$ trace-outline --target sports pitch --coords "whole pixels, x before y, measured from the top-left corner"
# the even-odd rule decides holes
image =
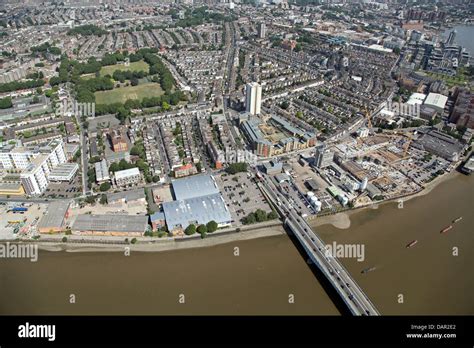
[[[153,97],[165,94],[158,83],[145,83],[136,86],[132,86],[116,88],[112,90],[106,91],[101,91],[95,92],[96,102],[98,104],[102,104],[125,103],[128,99],[137,100],[141,100],[146,97]]]
[[[109,66],[105,66],[101,68],[100,73],[101,76],[106,76],[108,73],[111,77],[116,70],[125,71],[143,71],[148,72],[149,70],[149,66],[146,62],[142,61],[133,62],[128,65],[122,64],[117,64]]]

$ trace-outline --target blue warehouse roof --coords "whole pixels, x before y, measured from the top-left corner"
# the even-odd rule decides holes
[[[166,218],[166,222],[169,229],[172,230],[180,227],[184,229],[190,224],[205,224],[212,220],[216,221],[218,225],[226,225],[231,223],[232,218],[223,198],[220,193],[205,195],[192,198],[163,203],[163,210]],[[196,189],[194,191],[199,193],[200,191]]]
[[[219,193],[220,191],[212,175],[197,175],[181,179],[173,180],[172,185],[176,201],[177,200],[182,200],[187,199],[213,194]]]

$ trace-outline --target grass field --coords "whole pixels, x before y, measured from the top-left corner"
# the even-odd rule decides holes
[[[96,102],[98,104],[102,104],[125,103],[129,99],[134,99],[141,100],[146,97],[153,97],[165,94],[158,83],[146,83],[135,86],[123,87],[114,89],[109,91],[101,91],[95,92]]]
[[[118,70],[123,71],[143,71],[148,72],[149,70],[149,65],[145,62],[143,61],[144,60],[136,62],[132,62],[127,66],[123,64],[118,64],[109,66],[105,66],[101,68],[100,73],[101,76],[104,76],[108,74],[112,76],[114,72],[114,71]]]
[[[454,86],[462,86],[469,87],[469,84],[472,92],[473,88],[472,83],[470,83],[470,78],[468,74],[467,76],[466,69],[464,68],[459,68],[458,71],[457,75],[454,76],[450,76],[433,72],[424,72],[419,74],[422,75],[427,75],[431,77],[436,79],[443,80],[447,85],[450,88]]]
[[[81,79],[88,80],[94,78],[95,78],[95,74],[91,73],[92,74],[87,74],[81,75]]]

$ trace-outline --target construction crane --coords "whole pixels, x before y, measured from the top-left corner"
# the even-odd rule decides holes
[[[411,133],[407,133],[406,136],[408,137],[408,141],[405,143],[404,147],[403,158],[405,158],[407,154],[408,150],[413,139],[413,135]]]
[[[369,110],[367,106],[365,106],[365,115],[367,119],[367,126],[370,131],[372,129],[371,116]]]

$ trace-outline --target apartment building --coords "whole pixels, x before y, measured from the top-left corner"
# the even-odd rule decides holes
[[[252,115],[256,115],[260,114],[262,98],[262,86],[255,82],[253,82],[246,85],[246,90],[245,94],[246,100],[246,111],[250,113]]]
[[[120,129],[113,129],[108,135],[112,148],[114,152],[121,152],[126,151],[128,150],[128,146],[126,138],[126,133],[124,130]]]
[[[61,164],[67,162],[63,141],[61,140],[53,140],[47,146],[39,147],[17,147],[10,145],[5,147],[0,150],[0,163],[4,169],[15,169],[21,171],[20,179],[25,191],[29,195],[38,195],[43,193],[46,189],[50,181],[50,175],[52,170]]]

